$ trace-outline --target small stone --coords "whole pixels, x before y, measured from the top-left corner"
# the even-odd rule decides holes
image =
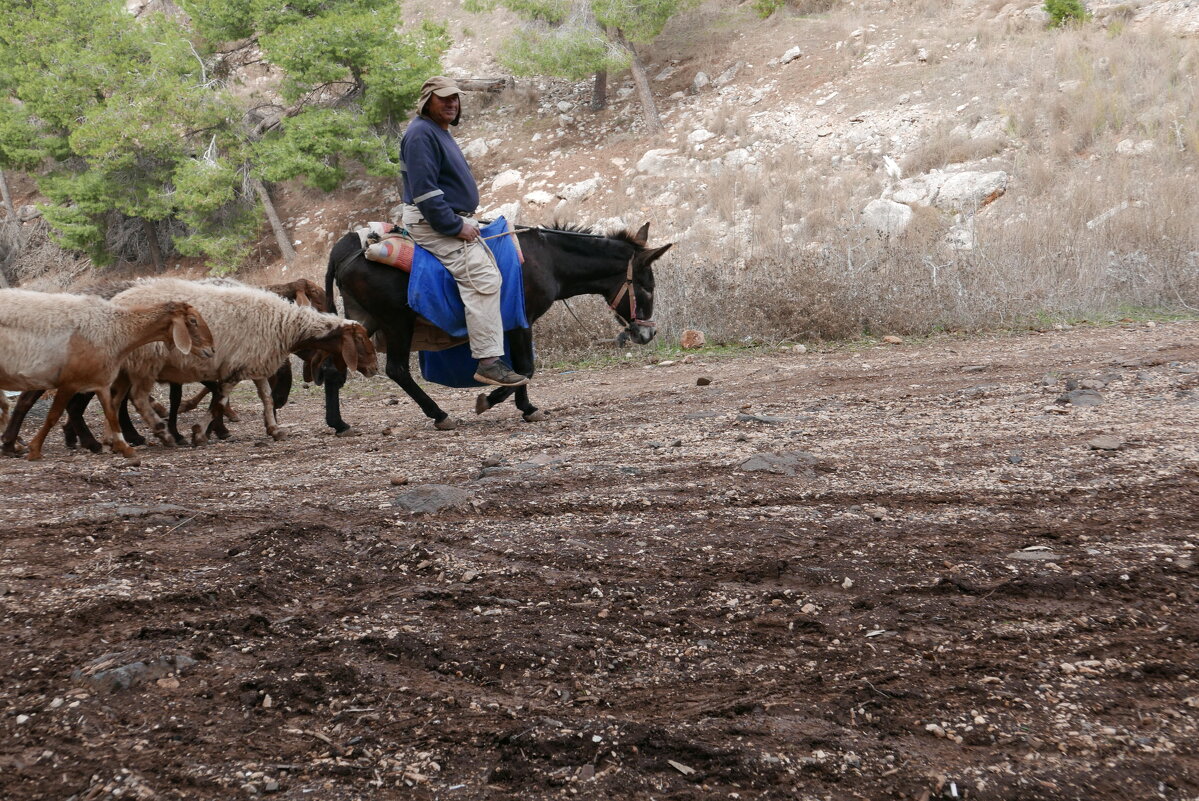
[[[474,580],[479,576],[479,572],[474,570],[468,570],[463,574],[461,579],[463,583],[468,583]]]
[[[1088,447],[1093,450],[1112,451],[1120,450],[1124,447],[1124,443],[1119,437],[1112,435],[1101,435],[1091,439],[1088,443]]]
[[[1066,392],[1057,398],[1055,402],[1062,405],[1070,405],[1080,407],[1094,407],[1103,404],[1103,398],[1098,391],[1087,389],[1075,389]]]
[[[603,619],[607,619],[609,616],[609,610],[605,609],[601,609],[597,614],[597,618]]]
[[[156,685],[165,689],[177,689],[180,687],[180,683],[177,678],[171,677],[167,677],[156,680]]]
[[[1009,451],[1007,458],[1011,464],[1020,464],[1023,460],[1023,456],[1022,451],[1016,449]]]
[[[273,780],[269,780],[265,783],[263,788],[265,792],[269,793],[273,793],[278,791],[280,787],[278,781],[271,779]]]
[[[849,577],[845,577],[841,585],[845,589],[851,589],[854,585],[853,580]]]
[[[402,486],[407,484],[409,480],[407,476],[399,474],[397,474],[390,477],[390,481],[391,485],[396,486]]]
[[[23,724],[29,721],[31,716],[22,714],[16,717],[16,722],[19,724]]]
[[[697,379],[697,386],[707,386],[712,383],[712,379],[710,377],[702,376]]]
[[[1071,674],[1076,673],[1077,669],[1074,664],[1069,663],[1061,663],[1059,667],[1062,672],[1066,674]]]
[[[903,343],[903,341],[900,337],[892,335],[882,337],[882,341],[887,344],[898,345]]]
[[[800,611],[804,614],[811,615],[818,611],[818,607],[810,602],[806,603],[802,606]]]
[[[702,331],[692,329],[688,329],[682,332],[680,339],[680,347],[687,350],[701,348],[706,344],[706,338]]]
[[[940,738],[945,738],[947,735],[943,727],[935,723],[930,723],[925,725],[925,730]]]

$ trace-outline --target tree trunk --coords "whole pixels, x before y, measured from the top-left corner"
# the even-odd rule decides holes
[[[14,225],[21,224],[17,217],[17,213],[12,200],[5,173],[0,169],[0,196],[2,196],[3,206],[8,216],[8,222]]]
[[[297,256],[287,231],[285,230],[267,190],[261,180],[254,178],[252,184],[262,203],[269,222],[280,249],[280,254],[286,266],[292,266],[296,261]]]
[[[6,226],[10,226],[14,234],[14,245],[18,253],[23,246],[21,224],[18,219],[4,172],[0,169],[0,193],[7,216],[3,223]],[[7,288],[12,285],[13,279],[9,278],[8,269],[9,263],[16,257],[17,253],[12,251],[0,254],[0,289]]]
[[[607,83],[608,75],[607,70],[601,70],[595,73],[590,109],[593,111],[598,111],[607,107]]]
[[[158,235],[154,221],[142,218],[144,232],[147,238],[151,257],[156,274],[164,272],[164,265],[163,256],[158,241]]]
[[[649,81],[635,49],[631,43],[624,39],[621,35],[622,42],[632,55],[631,68],[634,81],[642,106],[642,114],[649,134],[658,134],[664,129],[653,97]]]

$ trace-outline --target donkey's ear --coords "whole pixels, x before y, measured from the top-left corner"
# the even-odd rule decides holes
[[[648,241],[649,222],[646,222],[633,237],[640,245],[644,247]]]
[[[663,255],[672,247],[673,243],[670,243],[658,248],[643,252],[642,265],[649,265],[651,264]]]

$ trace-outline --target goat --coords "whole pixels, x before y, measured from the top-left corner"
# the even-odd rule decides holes
[[[16,289],[0,290],[0,389],[29,390],[56,389],[54,401],[41,428],[29,444],[29,460],[41,459],[45,437],[60,417],[68,401],[78,392],[94,391],[99,396],[105,414],[106,436],[112,450],[133,459],[134,451],[122,436],[111,391],[127,355],[150,343],[166,352],[166,343],[200,363],[214,355],[212,332],[199,312],[189,304],[172,300],[121,304],[93,296],[43,293]]]
[[[173,438],[168,439],[168,426],[148,403],[149,393],[156,381],[182,383],[197,381],[228,384],[247,379],[254,380],[263,406],[263,418],[267,434],[278,440],[284,436],[274,416],[274,405],[266,378],[275,373],[293,350],[312,349],[331,356],[336,363],[369,376],[376,372],[375,351],[364,328],[359,324],[290,303],[269,292],[251,287],[163,278],[139,281],[113,299],[116,303],[149,302],[169,298],[183,298],[200,310],[220,337],[214,359],[205,362],[181,356],[155,345],[130,353],[122,368],[130,384],[132,402],[163,444],[176,444]],[[219,422],[219,404],[215,400],[209,431]]]

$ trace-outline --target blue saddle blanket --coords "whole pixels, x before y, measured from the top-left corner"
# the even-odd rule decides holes
[[[408,289],[409,306],[418,314],[453,337],[467,337],[464,308],[455,279],[433,254],[418,246],[414,254]],[[485,242],[495,257],[503,279],[500,291],[501,316],[505,330],[528,327],[525,311],[523,276],[519,252],[513,236],[498,236]],[[482,237],[506,233],[510,229],[506,220],[502,217],[481,229]]]
[[[409,306],[419,315],[454,337],[467,337],[464,308],[455,279],[434,255],[418,246],[414,254],[408,293]],[[521,258],[514,236],[499,236],[485,242],[495,257],[502,276],[500,295],[501,316],[505,331],[530,327],[526,316]],[[462,388],[484,386],[473,379],[476,362],[471,356],[469,343],[445,350],[419,352],[419,361],[422,375],[426,380],[446,386]],[[511,230],[506,220],[502,217],[481,229],[482,237],[494,236]],[[504,361],[511,366],[508,339],[506,335]]]

